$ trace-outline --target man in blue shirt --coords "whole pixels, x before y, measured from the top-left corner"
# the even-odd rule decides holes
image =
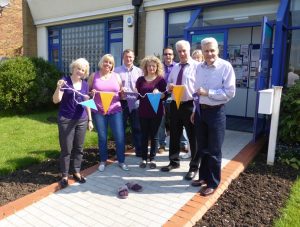
[[[230,63],[218,57],[219,51],[217,41],[213,38],[206,38],[201,41],[201,47],[205,61],[198,66],[196,72],[196,76],[194,85],[195,89],[199,96],[200,114],[194,111],[190,119],[195,122],[195,126],[197,142],[197,151],[196,156],[201,157],[201,162],[199,170],[199,180],[195,180],[192,184],[194,186],[202,186],[200,192],[201,195],[206,196],[214,193],[220,182],[221,178],[221,167],[222,155],[221,148],[224,140],[226,124],[226,117],[224,104],[234,97],[236,89],[235,82],[235,74],[233,68]]]
[[[129,49],[123,50],[123,65],[118,67],[113,70],[117,73],[120,74],[122,81],[124,91],[131,92],[135,92],[136,82],[139,77],[143,75],[143,73],[141,69],[137,67],[133,64],[135,58],[133,50]],[[138,108],[139,102],[137,99],[135,107],[130,113],[127,101],[124,98],[121,102],[123,111],[124,128],[126,131],[127,123],[128,119],[131,127],[132,134],[133,144],[135,148],[135,152],[137,157],[141,157],[141,132],[138,113]]]

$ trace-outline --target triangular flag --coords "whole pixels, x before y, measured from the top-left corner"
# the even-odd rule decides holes
[[[110,106],[112,100],[115,94],[116,93],[110,92],[100,92],[100,97],[101,99],[104,112],[104,114],[106,114]]]
[[[155,112],[156,114],[158,109],[158,108],[161,96],[161,93],[155,93],[157,94],[151,93],[147,93],[147,96],[153,109]]]
[[[97,109],[96,105],[93,99],[92,99],[78,103],[84,106],[88,107],[92,109],[97,110]]]
[[[199,96],[197,92],[192,95],[193,96],[194,104],[196,107],[196,109],[199,115],[200,115],[200,111],[199,100]]]
[[[183,86],[185,85],[174,85],[173,90],[173,94],[177,107],[177,109],[179,109],[180,103],[181,102],[185,87]]]
[[[129,113],[130,112],[134,109],[135,109],[135,103],[137,99],[138,95],[138,93],[132,92],[124,92],[125,97],[127,101],[129,109]]]

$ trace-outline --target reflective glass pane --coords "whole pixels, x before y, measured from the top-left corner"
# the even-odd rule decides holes
[[[122,29],[123,27],[123,21],[122,20],[118,20],[116,21],[110,21],[109,24],[109,30],[116,29]]]
[[[269,20],[275,20],[279,4],[279,0],[266,0],[262,1],[252,1],[248,3],[236,4],[234,5],[205,8],[203,12],[203,26],[214,26],[228,24],[235,24],[257,22],[261,22],[263,17],[263,16],[267,16]]]
[[[292,0],[291,3],[291,14],[292,22],[292,26],[300,26],[300,1],[298,0]]]
[[[105,48],[104,43],[104,38],[105,28],[104,23],[98,23],[100,24],[84,25],[76,27],[62,28],[62,64],[64,73],[69,73],[69,65],[73,60],[81,57],[85,58],[89,61],[90,65],[90,70],[95,72],[98,68],[97,66],[100,58],[103,56]]]
[[[121,65],[122,61],[122,52],[123,48],[122,46],[122,42],[114,42],[110,44],[110,52],[114,57],[115,61],[115,65],[116,67]]]
[[[121,32],[119,33],[111,33],[110,37],[112,38],[110,39],[122,39],[123,38],[123,34]]]
[[[185,27],[189,21],[192,13],[192,11],[181,11],[183,12],[170,13],[169,16],[168,32],[168,36],[179,35],[183,35],[183,32]]]
[[[289,66],[293,68],[294,68],[295,73],[300,74],[300,30],[293,30],[292,33],[292,39],[291,44]]]

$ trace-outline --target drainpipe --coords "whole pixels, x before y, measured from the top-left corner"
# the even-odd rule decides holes
[[[139,28],[138,30],[139,26],[139,11],[141,4],[142,6],[143,0],[132,0],[132,4],[134,7],[134,52],[136,59],[138,55],[138,34]]]

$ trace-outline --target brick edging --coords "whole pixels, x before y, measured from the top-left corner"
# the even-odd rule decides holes
[[[5,218],[11,215],[40,200],[60,190],[60,188],[58,182],[56,182],[52,184],[44,187],[34,192],[24,196],[14,201],[8,203],[0,207],[0,221]],[[93,166],[81,171],[81,175],[87,176],[91,174],[96,171],[99,165],[99,164]],[[76,181],[71,178],[70,177],[68,181],[70,185],[76,183],[74,182]],[[114,162],[113,160],[107,160],[107,164],[110,164]]]
[[[218,199],[228,187],[232,180],[238,177],[240,173],[244,171],[244,170],[266,143],[266,138],[262,137],[255,143],[251,142],[246,145],[222,170],[221,175],[221,181],[219,186],[215,192],[211,195],[206,197],[201,196],[197,192],[190,201],[189,201],[175,214],[162,226],[164,227],[173,227],[180,226],[189,227],[194,226],[199,219],[215,204]]]

